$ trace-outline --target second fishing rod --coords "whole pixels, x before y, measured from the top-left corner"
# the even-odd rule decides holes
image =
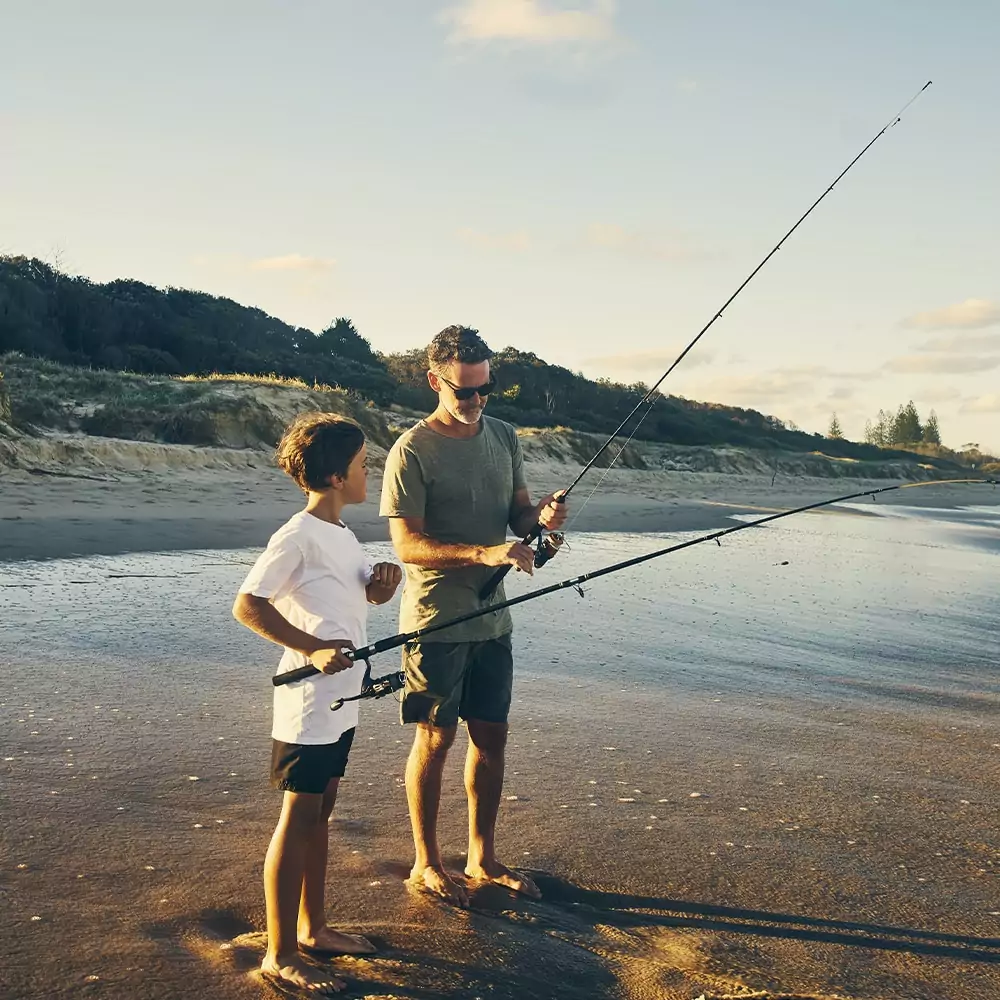
[[[722,315],[730,305],[806,219],[833,190],[840,181],[882,136],[900,121],[902,115],[933,82],[929,80],[872,139],[864,146],[763,258],[680,353],[658,380],[642,397],[564,491],[555,499],[563,504],[575,488],[610,446],[639,410],[645,406],[650,407],[655,403],[659,387]],[[478,594],[481,601],[489,600],[512,567],[508,565],[497,569]],[[543,528],[537,524],[522,540],[524,544],[531,544],[542,536]]]
[[[904,483],[854,492],[773,513],[666,546],[505,600],[494,606],[486,607],[408,632],[395,634],[357,649],[343,649],[344,655],[355,662],[366,661],[374,655],[400,647],[407,643],[503,609],[512,607],[571,588],[582,592],[582,584],[646,563],[694,546],[714,541],[721,546],[721,538],[793,516],[863,498],[874,498],[885,493],[936,486],[981,485],[999,486],[1000,481],[992,478],[955,478]],[[277,687],[315,676],[322,671],[310,664],[272,676],[272,684]],[[371,685],[379,685],[377,693],[364,694],[348,700],[376,697],[398,690],[403,682],[393,683],[400,676],[399,672],[375,679]]]

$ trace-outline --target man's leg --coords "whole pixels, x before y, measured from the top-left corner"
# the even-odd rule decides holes
[[[467,673],[460,710],[467,723],[470,740],[465,770],[465,782],[469,807],[469,847],[465,874],[472,879],[495,882],[532,898],[540,898],[540,892],[528,877],[505,866],[497,859],[495,849],[495,829],[504,780],[505,752],[508,730],[507,721],[512,693],[513,665],[510,635],[477,644]]]
[[[495,882],[533,898],[540,898],[540,892],[530,878],[509,868],[498,861],[495,850],[495,828],[504,779],[505,755],[508,728],[507,724],[470,719],[467,723],[470,738],[465,770],[465,783],[469,806],[469,847],[465,874],[475,880]]]
[[[366,937],[338,932],[328,926],[325,908],[325,891],[328,855],[329,821],[336,799],[340,777],[331,778],[322,798],[319,821],[310,833],[305,849],[304,870],[298,916],[297,940],[302,951],[334,955],[371,954],[377,950]]]
[[[444,765],[458,726],[437,726],[421,721],[416,727],[415,739],[407,764],[405,782],[415,850],[415,862],[408,881],[411,885],[425,889],[451,902],[463,907],[468,906],[468,893],[445,869],[437,841],[437,825]]]

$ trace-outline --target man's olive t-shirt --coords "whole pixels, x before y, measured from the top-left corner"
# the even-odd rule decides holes
[[[483,414],[477,435],[467,438],[453,438],[437,433],[423,420],[403,434],[393,445],[386,459],[380,507],[381,517],[423,517],[426,533],[438,541],[491,547],[505,541],[514,493],[525,486],[522,450],[513,426]],[[400,629],[406,633],[505,600],[502,584],[486,603],[477,596],[497,568],[483,566],[431,569],[406,563],[406,581],[401,600]],[[505,609],[427,636],[425,641],[472,642],[498,637],[512,631],[510,612]]]

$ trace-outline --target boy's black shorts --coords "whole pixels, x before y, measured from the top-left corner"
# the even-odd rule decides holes
[[[331,779],[344,777],[349,755],[356,729],[351,727],[334,744],[303,745],[272,740],[271,782],[274,787],[284,791],[312,794],[324,794]]]

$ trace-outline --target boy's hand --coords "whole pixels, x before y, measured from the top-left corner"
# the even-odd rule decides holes
[[[310,663],[325,674],[333,674],[350,668],[354,665],[354,661],[345,656],[342,649],[355,649],[353,642],[345,639],[330,640],[329,645],[314,651],[310,654]]]
[[[402,579],[402,570],[400,566],[389,562],[381,562],[374,565],[370,582],[381,589],[388,590],[390,594],[394,593]]]

